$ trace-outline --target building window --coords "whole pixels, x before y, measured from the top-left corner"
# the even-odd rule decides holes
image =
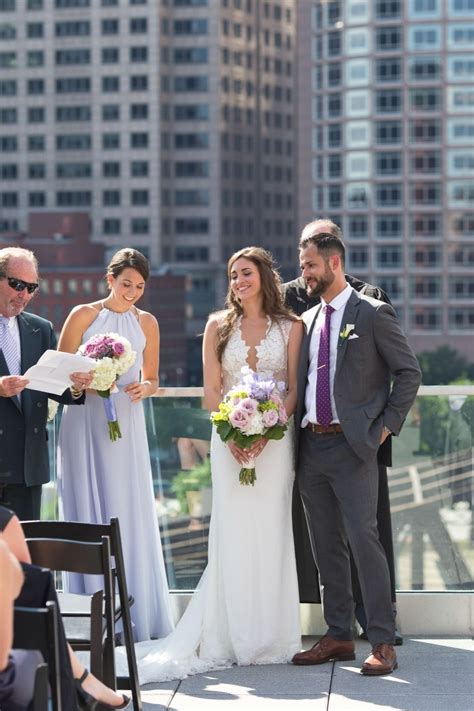
[[[120,118],[120,105],[116,104],[108,104],[102,106],[102,121],[118,121]]]
[[[369,261],[368,248],[359,246],[357,247],[351,247],[349,256],[350,266],[355,273],[360,270],[364,270],[368,267]]]
[[[39,163],[32,163],[28,165],[28,179],[44,179],[46,176],[46,165]]]
[[[208,62],[208,47],[182,47],[174,49],[174,64],[204,64]]]
[[[28,206],[34,208],[41,208],[46,206],[46,193],[37,191],[39,192],[28,192]]]
[[[105,93],[117,92],[120,91],[120,77],[116,76],[103,76],[102,79],[102,91]]]
[[[135,92],[138,91],[148,91],[148,77],[145,75],[132,75],[130,78],[130,90]]]
[[[139,190],[131,190],[131,204],[135,206],[144,206],[149,204],[149,191],[141,189]]]
[[[131,166],[131,176],[136,178],[147,177],[149,173],[149,165],[147,161],[132,161]]]
[[[18,119],[18,113],[16,108],[4,108],[0,110],[0,125],[7,125],[16,124]]]
[[[403,98],[401,90],[397,89],[389,89],[385,90],[381,90],[377,91],[375,96],[376,100],[376,113],[400,113],[403,108]]]
[[[143,218],[133,218],[130,223],[131,229],[132,234],[137,234],[141,235],[145,234],[149,234],[150,230],[149,219],[141,217]]]
[[[376,0],[375,5],[375,14],[377,19],[393,19],[401,17],[402,11],[402,0]]]
[[[104,133],[102,136],[102,148],[105,150],[112,150],[120,148],[120,134],[116,133]]]
[[[385,152],[376,154],[376,174],[380,176],[391,175],[401,175],[403,164],[403,158],[401,152]]]
[[[424,307],[426,308],[417,307],[410,311],[410,319],[412,330],[431,331],[436,331],[440,329],[442,324],[441,311],[439,308],[432,308]]]
[[[441,137],[441,124],[439,120],[434,120],[432,119],[428,120],[417,120],[410,122],[410,137],[413,142],[420,143],[432,143],[439,142]]]
[[[376,265],[380,268],[391,268],[396,269],[401,267],[403,263],[403,254],[401,245],[394,245],[390,246],[376,247]]]
[[[208,23],[207,19],[183,19],[173,21],[173,35],[202,35],[208,33]]]
[[[424,173],[428,174],[439,173],[441,169],[441,151],[424,151],[422,152],[411,154],[410,160],[411,172],[416,173]]]
[[[429,57],[421,56],[419,57],[411,58],[409,61],[409,76],[412,81],[419,81],[423,82],[437,80],[441,77],[441,61],[439,57]]]
[[[130,120],[144,120],[148,119],[148,104],[132,104],[130,107]]]
[[[58,106],[56,109],[56,122],[72,122],[91,121],[91,107],[88,105],[81,105],[79,106]]]
[[[137,132],[130,134],[130,147],[133,149],[143,149],[148,148],[149,142],[149,138],[148,133]]]
[[[436,25],[412,25],[408,31],[408,46],[411,51],[433,51],[441,49],[441,28]]]
[[[136,46],[130,47],[129,54],[130,58],[130,62],[135,63],[143,63],[148,61],[148,47],[144,46]]]
[[[386,207],[401,206],[403,201],[403,188],[401,183],[384,183],[376,186],[376,203],[377,207]]]
[[[103,234],[108,235],[121,235],[121,220],[116,218],[105,218],[102,222],[102,230]]]
[[[38,67],[44,65],[44,51],[40,50],[31,50],[27,52],[27,67]]]
[[[402,64],[400,58],[385,58],[383,59],[377,59],[375,63],[375,67],[376,81],[381,83],[398,82],[400,81],[402,73]]]
[[[381,239],[391,239],[395,238],[400,239],[403,237],[403,220],[401,215],[397,214],[386,214],[382,215],[378,215],[375,222],[376,238]]]
[[[401,49],[402,45],[402,29],[398,26],[394,26],[390,27],[386,27],[375,29],[375,38],[376,50],[380,52],[387,51],[395,51]]]
[[[55,63],[58,65],[85,65],[90,64],[91,57],[91,53],[89,49],[64,49],[55,51]]]
[[[16,136],[0,136],[0,150],[3,152],[16,152],[18,149],[18,140]]]
[[[91,91],[91,81],[89,77],[72,77],[68,78],[55,79],[56,93],[87,93]]]
[[[56,149],[59,151],[81,151],[90,150],[92,147],[92,140],[90,135],[86,133],[80,133],[76,134],[56,135]]]
[[[102,202],[103,206],[109,206],[107,207],[116,206],[120,206],[121,202],[121,195],[120,190],[104,190],[102,194]]]
[[[146,17],[135,17],[130,19],[129,24],[129,28],[130,34],[140,34],[147,33],[148,29],[148,23]]]
[[[114,162],[104,162],[102,165],[102,176],[108,178],[119,178],[121,174],[121,164],[118,162],[112,161]]]
[[[454,277],[450,277],[449,282],[449,297],[458,300],[464,299],[472,301],[474,298],[474,278],[469,276],[456,276]]]
[[[91,27],[89,21],[64,21],[64,22],[55,22],[55,35],[58,37],[85,36],[89,36]]]
[[[363,215],[355,215],[348,218],[348,226],[347,230],[349,238],[356,239],[367,239],[369,235],[369,227],[368,220],[367,216]]]
[[[120,60],[120,52],[119,48],[113,47],[106,47],[101,49],[101,58],[103,64],[109,64],[118,63]]]
[[[27,139],[27,147],[28,151],[33,151],[31,152],[40,151],[44,151],[46,146],[46,141],[45,136],[41,135],[30,135]]]
[[[402,142],[402,125],[401,121],[380,121],[376,123],[376,144],[396,144]]]
[[[90,178],[92,175],[92,167],[90,163],[65,163],[56,165],[56,177],[64,179],[77,179]]]
[[[58,191],[56,194],[56,207],[90,207],[92,203],[92,193],[89,191]]]
[[[39,95],[44,94],[45,88],[45,83],[43,79],[29,79],[27,82],[27,95]]]
[[[182,92],[186,93],[191,92],[208,92],[208,77],[202,75],[200,76],[178,76],[174,78],[174,90],[177,92]]]
[[[101,35],[115,35],[119,33],[119,20],[115,18],[106,18],[101,20]]]
[[[441,89],[431,88],[421,89],[410,89],[410,107],[416,111],[431,112],[440,111],[442,99]]]
[[[431,268],[440,267],[442,264],[442,252],[439,246],[431,245],[418,245],[412,248],[412,261],[416,267],[423,268]]]
[[[420,215],[414,215],[411,219],[411,227],[410,232],[415,239],[437,239],[441,237],[442,231],[442,224],[440,215],[418,214]]]

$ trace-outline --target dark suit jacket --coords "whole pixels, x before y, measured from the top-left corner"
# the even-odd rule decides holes
[[[47,443],[47,402],[50,397],[64,404],[83,403],[84,397],[74,401],[68,388],[60,397],[33,390],[25,389],[21,396],[21,408],[17,398],[0,397],[0,483],[11,484],[41,485],[49,481],[49,461]],[[46,350],[56,348],[56,339],[51,322],[30,313],[22,313],[17,317],[20,336],[21,352],[21,372],[23,373],[31,366],[35,364]],[[10,375],[1,349],[0,349],[0,376]]]

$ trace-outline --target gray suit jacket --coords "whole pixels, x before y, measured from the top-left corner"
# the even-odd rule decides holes
[[[353,291],[345,307],[341,327],[341,333],[347,324],[354,324],[353,334],[358,336],[350,340],[339,338],[334,385],[334,396],[338,415],[346,439],[357,455],[364,461],[375,457],[380,442],[383,426],[387,426],[393,434],[398,435],[416,395],[421,379],[421,372],[416,358],[401,328],[393,308],[389,305]],[[298,379],[298,401],[295,417],[296,435],[296,457],[301,422],[305,412],[305,394],[309,361],[309,348],[315,321],[321,307],[317,306],[302,314],[306,329],[301,351]]]

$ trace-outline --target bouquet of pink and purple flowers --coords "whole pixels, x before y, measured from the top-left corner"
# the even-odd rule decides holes
[[[116,380],[132,366],[136,357],[136,352],[132,350],[130,342],[125,338],[113,333],[93,335],[86,343],[80,346],[79,351],[82,354],[98,361],[90,387],[96,390],[98,395],[104,399],[104,407],[107,419],[110,439],[115,441],[122,436],[116,413],[116,409],[112,397]]]
[[[241,381],[227,393],[220,405],[218,411],[211,413],[211,420],[223,442],[233,441],[242,448],[250,448],[254,442],[262,438],[278,440],[282,439],[287,428],[288,417],[283,404],[283,396],[285,389],[285,383],[276,381],[270,377],[258,374],[246,366],[241,369],[242,377]],[[248,466],[241,469],[239,476],[240,484],[253,486],[256,479],[255,466],[254,462],[250,462]]]

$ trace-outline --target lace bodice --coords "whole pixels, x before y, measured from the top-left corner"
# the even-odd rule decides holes
[[[266,333],[260,344],[256,346],[257,362],[257,370],[259,374],[271,376],[277,380],[282,381],[287,385],[287,348],[290,331],[293,321],[286,319],[279,319],[272,321],[268,316],[268,325]],[[241,368],[248,364],[247,360],[250,347],[243,340],[241,330],[241,323],[242,317],[239,317],[234,330],[231,335],[225,348],[222,359],[222,369],[223,379],[222,388],[224,393],[239,382],[241,375]]]

